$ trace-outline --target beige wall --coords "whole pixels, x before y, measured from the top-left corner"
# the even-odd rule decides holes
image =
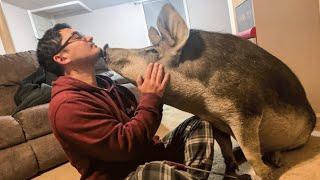
[[[302,82],[307,93],[308,98],[316,112],[320,114],[320,28],[319,1],[315,0],[253,0],[257,32],[258,44],[279,58],[291,68]]]

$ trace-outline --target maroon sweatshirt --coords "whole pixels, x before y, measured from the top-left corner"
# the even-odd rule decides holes
[[[162,99],[158,96],[154,94],[142,94],[138,104],[130,91],[123,87],[115,84],[111,79],[105,78],[97,77],[99,87],[92,86],[79,80],[65,76],[61,76],[53,84],[52,93],[52,97],[49,108],[49,117],[54,134],[62,146],[71,164],[78,170],[81,175],[81,179],[119,179],[124,177],[137,168],[138,165],[153,160],[162,160],[165,156],[164,145],[154,136],[160,124],[162,113]]]

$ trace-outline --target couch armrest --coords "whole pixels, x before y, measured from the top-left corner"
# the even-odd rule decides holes
[[[0,70],[1,74],[0,79],[0,84],[12,84],[10,83],[18,84],[26,77],[34,72],[35,72],[39,65],[36,59],[36,55],[35,51],[29,51],[25,52],[21,52],[12,54],[0,55]]]
[[[26,109],[21,111],[14,115],[14,118],[21,124],[22,128],[25,133],[26,139],[28,140],[48,134],[52,131],[51,130],[48,118],[48,110],[49,104],[42,104],[44,105],[40,105],[29,108]]]

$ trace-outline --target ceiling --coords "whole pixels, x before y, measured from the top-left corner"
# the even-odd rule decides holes
[[[31,10],[41,8],[43,7],[55,5],[68,2],[75,1],[73,0],[1,0],[5,2],[21,8]],[[78,0],[85,4],[88,7],[93,10],[110,6],[113,6],[125,3],[132,2],[137,1],[135,0]]]

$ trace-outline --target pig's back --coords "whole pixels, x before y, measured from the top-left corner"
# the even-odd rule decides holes
[[[182,51],[178,70],[186,76],[190,78],[196,78],[208,88],[217,96],[225,97],[234,101],[237,107],[245,116],[249,116],[261,114],[261,112],[266,105],[275,109],[278,107],[290,105],[299,108],[305,108],[309,113],[314,114],[314,113],[307,100],[305,92],[300,82],[294,73],[281,61],[263,49],[248,41],[239,38],[229,34],[224,34],[195,30],[191,30],[189,39]]]

